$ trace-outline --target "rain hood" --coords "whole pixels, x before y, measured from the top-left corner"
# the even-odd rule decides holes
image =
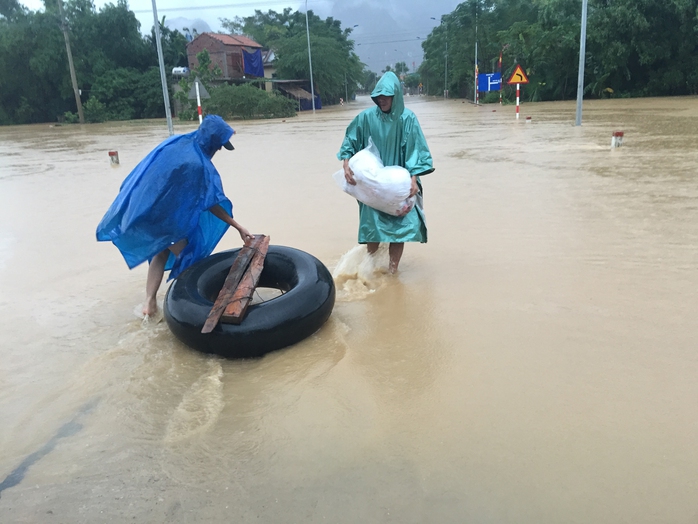
[[[381,78],[371,93],[371,97],[377,105],[376,98],[381,95],[388,96],[392,96],[393,100],[390,112],[388,114],[384,113],[378,107],[378,111],[383,115],[383,118],[389,118],[394,120],[402,116],[405,108],[404,103],[402,86],[397,76],[392,72],[386,72]]]

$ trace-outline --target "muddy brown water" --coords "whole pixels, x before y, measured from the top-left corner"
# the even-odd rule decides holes
[[[253,361],[227,361],[194,352],[175,340],[164,322],[144,325],[132,312],[142,301],[146,267],[128,271],[114,246],[94,241],[94,230],[130,169],[167,135],[164,121],[56,127],[45,125],[0,128],[0,522],[261,522],[694,523],[698,521],[698,329],[695,319],[698,308],[698,98],[585,101],[583,127],[574,127],[574,102],[525,104],[518,123],[512,108],[410,97],[405,102],[418,115],[434,157],[436,171],[424,179],[429,244],[407,246],[398,276],[385,275],[383,252],[373,267],[356,246],[357,206],[330,178],[340,165],[335,156],[350,118],[370,103],[366,100],[285,120],[234,122],[236,151],[214,157],[238,220],[254,232],[271,235],[272,244],[292,246],[314,254],[335,272],[339,295],[331,319],[319,332],[298,345]],[[625,131],[624,147],[610,150],[612,131]],[[218,250],[239,246],[239,237],[229,231]],[[107,151],[118,150],[121,164],[111,168]],[[195,129],[177,122],[177,133]]]

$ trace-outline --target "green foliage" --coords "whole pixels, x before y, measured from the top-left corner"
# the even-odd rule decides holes
[[[73,113],[69,111],[64,113],[64,122],[68,124],[75,124],[79,123],[79,116],[77,113]]]
[[[268,93],[261,89],[246,84],[239,86],[224,85],[217,88],[211,92],[211,98],[204,102],[205,113],[218,114],[225,119],[276,118],[295,116],[295,102],[285,97],[272,93]]]
[[[188,59],[186,50],[187,40],[185,36],[176,30],[171,30],[164,26],[165,18],[164,16],[161,22],[159,22],[161,41],[164,62],[171,68],[176,66],[183,67],[188,67]],[[150,54],[154,53],[157,57],[157,44],[155,36],[154,25],[149,35],[145,38],[146,45],[150,48]]]
[[[378,79],[378,75],[374,72],[364,68],[361,73],[359,77],[359,84],[361,88],[365,91],[370,93],[375,87],[377,83]]]
[[[69,34],[78,83],[85,99],[97,92],[99,101],[105,105],[107,118],[139,118],[163,115],[162,90],[154,85],[159,83],[159,73],[154,75],[152,68],[158,64],[153,37],[143,37],[140,32],[140,24],[125,0],[119,0],[105,5],[98,11],[91,0],[66,0],[64,4],[65,20]],[[76,110],[63,33],[55,0],[47,1],[43,12],[32,12],[23,7],[15,0],[0,0],[0,80],[0,124],[13,124],[54,121]],[[180,33],[171,31],[161,26],[166,68],[186,64],[186,41]]]
[[[500,99],[500,95],[499,91],[491,91],[480,97],[480,103],[488,104],[493,103],[499,103]]]
[[[0,107],[0,124],[31,123],[45,121],[47,114],[53,115],[48,120],[54,120],[68,110],[76,108],[68,71],[64,40],[54,13],[49,11],[35,14],[25,10],[7,9],[10,18],[0,18]]]
[[[355,44],[349,39],[351,28],[341,29],[341,22],[330,17],[324,20],[317,16],[312,11],[308,11],[308,21],[315,93],[320,95],[323,105],[337,104],[340,99],[355,93],[364,76],[364,67],[353,50]],[[231,20],[221,19],[222,25],[234,34],[246,34],[264,46],[274,50],[277,58],[275,64],[278,78],[310,81],[310,72],[305,13],[287,8],[279,13],[272,11],[264,12],[257,10],[253,16]]]
[[[108,116],[107,110],[106,106],[95,97],[91,97],[83,106],[86,123],[97,123],[106,121]]]
[[[162,96],[162,89],[159,68],[151,67],[145,73],[129,68],[121,68],[108,71],[99,77],[93,85],[90,94],[104,104],[108,120],[124,120],[163,117],[165,112]]]
[[[475,35],[477,27],[478,63],[481,72],[496,71],[499,53],[504,52],[503,76],[510,74],[516,64],[522,64],[531,82],[523,89],[523,96],[530,100],[570,99],[576,96],[581,10],[581,0],[466,0],[442,20],[423,43],[425,58],[419,69],[423,82],[431,94],[440,93],[444,85],[444,76],[448,67],[446,83],[452,93],[473,97]],[[698,93],[698,0],[589,0],[584,91],[586,95],[594,97],[623,96],[651,96],[693,94]],[[448,46],[448,66],[445,60]]]
[[[405,76],[404,83],[405,87],[412,88],[417,88],[421,82],[421,78],[419,74],[417,73],[411,73],[413,74],[408,74]]]
[[[395,74],[399,77],[404,74],[406,74],[409,70],[409,69],[404,61],[402,62],[396,62],[394,70]]]
[[[211,68],[211,60],[208,51],[205,49],[197,54],[198,66],[192,70],[190,76],[181,79],[179,83],[180,90],[173,96],[180,104],[182,109],[179,115],[180,120],[189,121],[198,118],[197,101],[188,99],[188,95],[193,85],[196,78],[198,78],[207,91],[211,94],[216,88],[214,81],[222,76],[222,71],[217,65]]]

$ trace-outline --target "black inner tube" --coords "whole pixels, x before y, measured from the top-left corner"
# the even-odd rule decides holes
[[[263,287],[279,289],[285,293],[297,286],[298,282],[298,276],[292,264],[275,264],[273,275],[270,271],[263,271],[260,277],[257,287]],[[217,297],[231,268],[227,267],[211,275],[206,279],[202,279],[198,281],[198,286],[200,295],[213,303]]]
[[[258,286],[281,290],[284,294],[264,302],[250,305],[245,318],[240,325],[219,323],[210,334],[201,334],[201,329],[239,251],[235,250],[215,254],[193,265],[174,280],[167,293],[165,300],[165,317],[172,332],[182,341],[191,347],[207,353],[214,353],[230,358],[256,357],[296,343],[317,331],[331,314],[335,298],[334,282],[327,268],[312,255],[296,249],[280,246],[270,246]]]

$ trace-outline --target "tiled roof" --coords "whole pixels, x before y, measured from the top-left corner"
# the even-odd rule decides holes
[[[247,37],[240,35],[233,35],[214,33],[204,33],[220,41],[226,45],[249,47],[257,48],[261,48],[262,46],[253,40]]]

